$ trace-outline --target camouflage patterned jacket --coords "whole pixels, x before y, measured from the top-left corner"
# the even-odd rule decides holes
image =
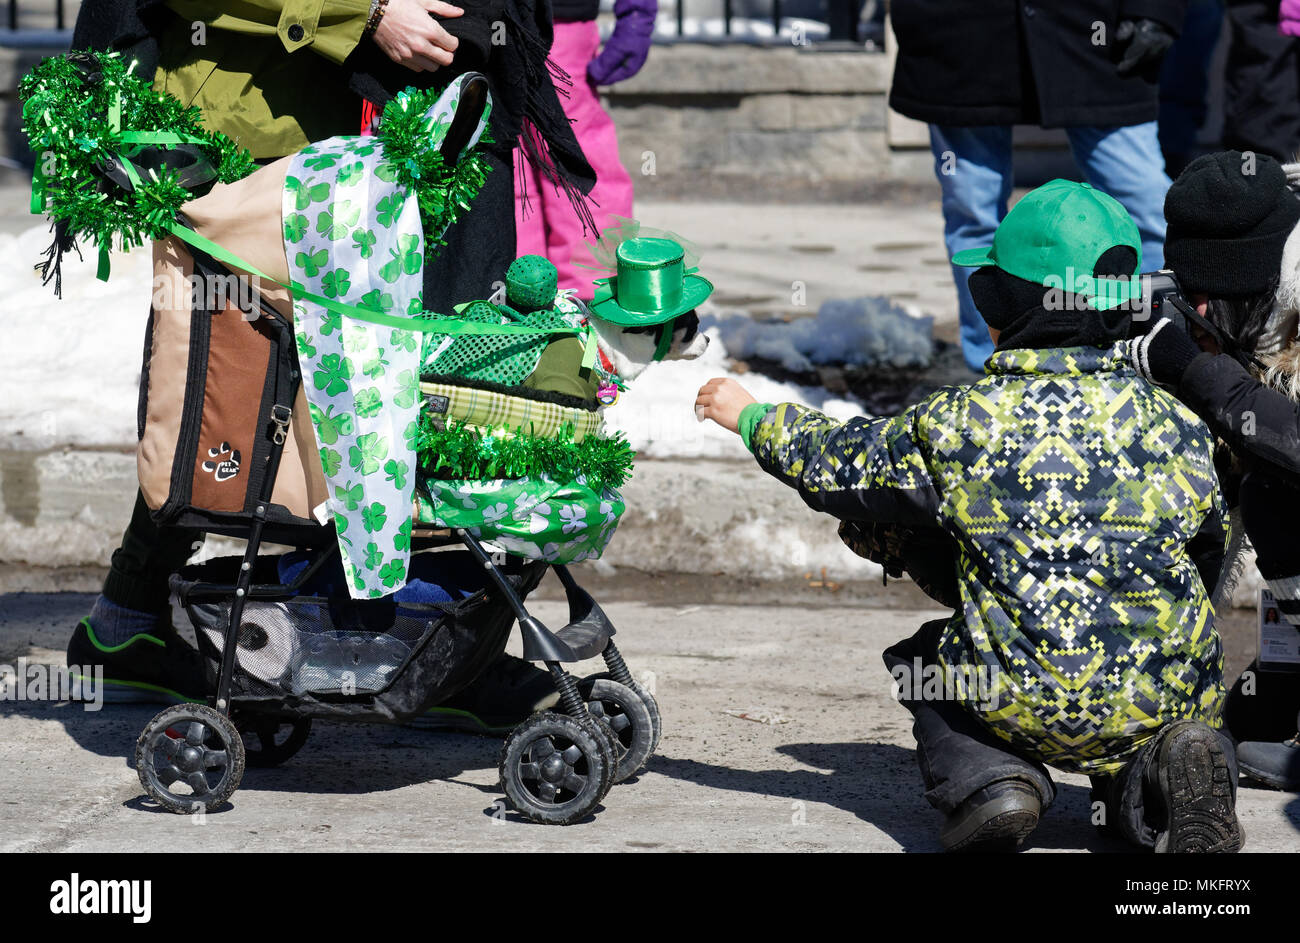
[[[1186,716],[1221,727],[1223,658],[1209,597],[1188,550],[1197,541],[1212,541],[1222,554],[1226,520],[1212,458],[1212,438],[1200,419],[1171,396],[1140,379],[1127,364],[1122,343],[1111,349],[1005,350],[993,354],[986,377],[969,387],[942,389],[897,417],[838,422],[795,403],[751,410],[746,438],[762,468],[797,489],[811,507],[848,521],[876,521],[947,529],[957,546],[959,608],[942,636],[938,657],[953,691],[984,725],[1021,752],[1068,771],[1108,774],[1119,769],[1160,726]]]

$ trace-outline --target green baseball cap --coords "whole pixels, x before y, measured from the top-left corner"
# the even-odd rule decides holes
[[[996,230],[992,246],[963,250],[952,256],[953,265],[974,267],[995,266],[1022,279],[1086,297],[1094,310],[1109,310],[1140,296],[1141,242],[1136,223],[1117,200],[1085,183],[1055,179],[1029,192],[1011,209]],[[1136,252],[1137,264],[1129,277],[1094,277],[1092,273],[1099,258],[1114,246],[1128,246]]]

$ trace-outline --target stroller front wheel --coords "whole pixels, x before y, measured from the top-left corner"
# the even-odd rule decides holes
[[[640,770],[652,754],[655,744],[655,724],[647,701],[636,691],[610,678],[585,678],[579,682],[579,689],[592,716],[605,724],[613,734],[616,744],[616,764],[614,783],[622,782]]]
[[[245,750],[240,734],[228,717],[210,706],[199,704],[182,704],[166,708],[153,718],[138,738],[135,756],[137,772],[144,790],[164,808],[181,815],[213,810],[230,797],[241,782],[245,767]]]
[[[513,807],[531,821],[546,824],[568,825],[585,817],[597,806],[608,788],[612,763],[608,744],[600,741],[596,732],[574,718],[551,711],[544,711],[533,715],[514,729],[505,741],[500,762],[501,785]]]

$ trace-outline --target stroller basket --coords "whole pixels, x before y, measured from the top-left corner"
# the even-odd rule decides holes
[[[286,601],[250,600],[244,610],[238,639],[236,692],[273,696],[277,694],[373,694],[383,691],[419,645],[449,613],[432,606],[392,607],[391,624],[381,629],[367,627],[354,608],[322,597],[295,597]],[[213,602],[191,604],[190,613],[215,677],[222,653],[224,633],[230,617],[230,603]]]
[[[443,603],[396,602],[392,599],[360,600],[297,593],[275,580],[274,559],[260,558],[240,619],[230,695],[233,703],[246,709],[261,707],[281,715],[394,720],[412,717],[458,692],[504,649],[515,615],[494,587],[484,586],[462,600]],[[241,560],[231,556],[188,567],[172,579],[172,593],[191,618],[211,680],[218,676],[233,600],[231,588]],[[543,564],[521,565],[506,578],[523,594],[533,589],[546,569]]]

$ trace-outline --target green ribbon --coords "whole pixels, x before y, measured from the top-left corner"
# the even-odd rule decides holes
[[[164,224],[170,232],[183,241],[228,265],[243,270],[293,292],[296,297],[303,298],[343,316],[381,326],[421,333],[460,335],[550,334],[584,336],[583,368],[590,369],[596,360],[597,344],[594,330],[590,328],[545,328],[522,324],[484,324],[445,318],[435,319],[411,318],[388,314],[380,310],[354,305],[312,293],[294,282],[285,283],[265,273],[213,241],[173,220]],[[120,96],[109,108],[108,124],[116,142],[123,144],[158,144],[203,143],[200,138],[174,132],[120,131]],[[33,213],[43,213],[46,184],[43,168],[38,160],[33,173],[31,209]],[[96,278],[107,282],[110,273],[109,246],[100,246]],[[144,182],[131,162],[119,152],[122,167],[134,188]]]

